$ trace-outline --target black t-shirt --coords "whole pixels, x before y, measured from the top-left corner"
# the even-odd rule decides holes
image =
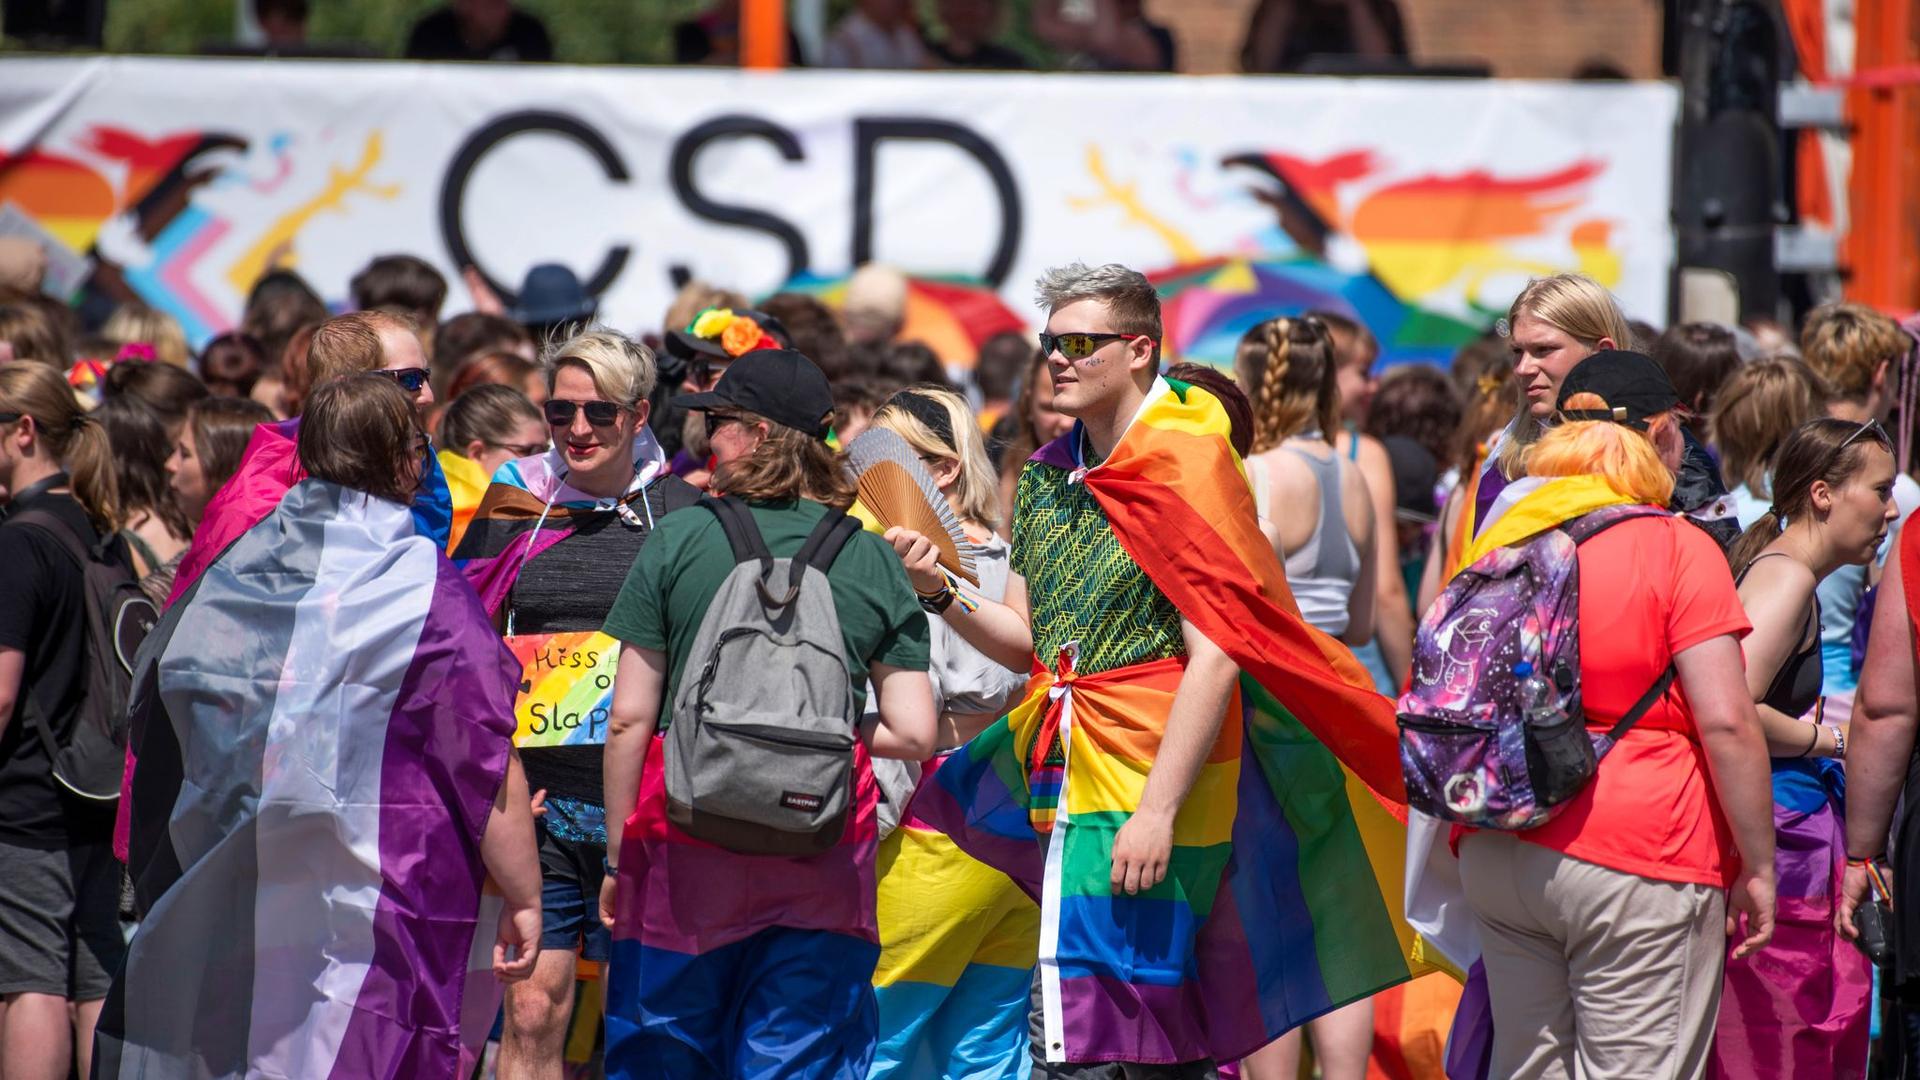
[[[21,650],[25,658],[23,677],[14,708],[0,737],[0,841],[21,846],[50,847],[107,841],[112,833],[113,811],[72,799],[55,783],[42,741],[25,711],[29,701],[51,711],[55,738],[64,737],[84,693],[87,647],[84,575],[54,539],[36,527],[0,523],[0,647]],[[68,494],[42,494],[12,505],[13,512],[30,508],[52,512],[89,539],[96,535],[82,506]]]
[[[520,571],[508,599],[515,634],[546,634],[600,629],[633,564],[652,529],[636,505],[636,520],[630,521],[615,511],[598,514],[576,528],[572,534],[533,557]],[[603,804],[603,747],[597,746],[526,748],[521,755],[531,791],[545,788],[550,796]],[[652,484],[645,497],[655,523],[666,514],[695,504],[701,493],[678,477],[667,476]]]
[[[517,61],[552,61],[553,47],[544,25],[537,17],[520,10],[513,10],[503,34],[499,39],[479,47],[471,46],[461,35],[457,19],[450,8],[440,8],[422,17],[411,32],[405,53],[407,59],[420,60]]]

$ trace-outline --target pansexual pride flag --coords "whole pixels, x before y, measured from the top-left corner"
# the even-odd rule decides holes
[[[1121,545],[1186,618],[1241,665],[1240,695],[1174,827],[1174,850],[1166,882],[1137,896],[1113,895],[1109,883],[1112,837],[1136,802],[1184,663],[1176,658],[1067,679],[1065,671],[1037,673],[1025,702],[947,760],[917,796],[912,811],[978,858],[1004,871],[1039,900],[1042,919],[1039,950],[1048,1058],[1069,1061],[1234,1061],[1306,1020],[1410,977],[1412,936],[1401,915],[1405,834],[1389,807],[1404,804],[1393,708],[1343,646],[1301,621],[1276,555],[1259,529],[1251,492],[1227,440],[1227,419],[1217,400],[1199,387],[1161,379],[1106,462],[1079,471],[1070,450],[1078,431],[1041,449],[1029,467],[1067,470],[1096,497]],[[1042,727],[1063,732],[1067,767],[1042,790],[1030,788],[1028,759]],[[1036,825],[1054,833],[1044,855]]]
[[[419,535],[407,509],[315,479],[295,485],[265,519],[243,533],[169,610],[141,651],[130,710],[140,765],[134,781],[130,869],[143,919],[99,1022],[96,1077],[454,1077],[483,1042],[501,999],[490,965],[499,903],[482,897],[481,838],[508,764],[517,671],[473,593],[433,540]]]

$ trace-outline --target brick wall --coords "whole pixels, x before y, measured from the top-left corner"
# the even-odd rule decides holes
[[[1660,69],[1661,0],[1399,0],[1415,58],[1437,60],[1486,59],[1496,76],[1564,78],[1587,60],[1603,60],[1635,77],[1657,77]],[[1182,70],[1195,73],[1237,72],[1239,51],[1255,0],[1147,0],[1150,16],[1171,26],[1179,42]]]

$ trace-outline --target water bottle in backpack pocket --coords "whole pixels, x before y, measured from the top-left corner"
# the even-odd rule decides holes
[[[1521,830],[1541,825],[1583,790],[1614,743],[1663,695],[1675,675],[1671,666],[1609,732],[1596,736],[1587,730],[1580,685],[1578,544],[1622,521],[1667,513],[1649,506],[1618,506],[1599,509],[1491,552],[1454,577],[1422,621],[1416,637],[1411,687],[1398,702],[1401,760],[1410,805],[1439,819],[1482,828]]]
[[[853,811],[858,714],[827,570],[859,525],[854,519],[830,510],[791,560],[771,556],[744,502],[703,497],[700,504],[718,516],[737,563],[710,603],[693,641],[663,740],[668,819],[687,834],[741,854],[811,855],[838,845]]]

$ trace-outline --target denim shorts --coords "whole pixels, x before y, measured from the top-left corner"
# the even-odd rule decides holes
[[[539,856],[542,869],[542,949],[578,950],[585,960],[605,963],[610,959],[611,935],[599,918],[598,907],[606,848],[605,843],[563,838],[554,834],[543,819],[536,821]]]

